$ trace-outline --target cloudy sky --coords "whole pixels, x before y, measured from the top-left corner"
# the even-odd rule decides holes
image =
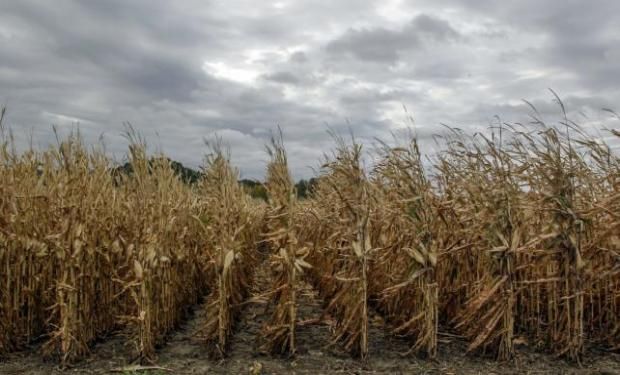
[[[230,145],[234,160],[245,178],[261,178],[267,158],[264,147],[271,130],[281,125],[295,177],[307,177],[323,152],[332,146],[326,127],[345,132],[350,128],[364,143],[411,125],[406,117],[413,116],[415,129],[423,140],[442,130],[441,122],[473,131],[487,128],[496,114],[506,121],[527,121],[529,111],[520,99],[532,101],[551,122],[560,117],[547,88],[552,88],[562,97],[574,120],[588,126],[620,126],[603,108],[620,109],[620,1],[540,0],[500,1],[484,0],[459,1],[419,0],[355,1],[351,0],[273,1],[199,0],[179,1],[141,0],[72,1],[64,0],[4,0],[0,2],[0,104],[8,107],[7,121],[22,143],[31,138],[41,148],[53,138],[52,123],[66,133],[78,123],[87,142],[96,143],[102,133],[110,153],[122,155],[128,143],[121,137],[124,122],[129,122],[146,137],[153,150],[161,149],[175,159],[192,166],[198,166],[206,149],[202,140],[218,134]]]

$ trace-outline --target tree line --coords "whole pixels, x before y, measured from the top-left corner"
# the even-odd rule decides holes
[[[202,176],[202,172],[188,167],[177,161],[168,159],[172,168],[177,176],[184,182],[191,185],[197,183]],[[268,200],[268,195],[263,182],[252,179],[241,179],[239,182],[250,196],[257,199]],[[301,179],[295,183],[295,189],[297,198],[304,199],[310,196],[319,179],[313,177],[309,179]],[[119,176],[125,174],[130,176],[133,172],[133,168],[130,162],[127,162],[113,170],[112,174]],[[155,160],[152,157],[150,164]]]

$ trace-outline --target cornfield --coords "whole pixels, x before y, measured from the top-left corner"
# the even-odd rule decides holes
[[[592,345],[620,351],[620,158],[611,147],[564,118],[558,126],[548,125],[535,116],[533,125],[502,124],[485,135],[470,136],[454,128],[442,136],[442,150],[425,159],[415,134],[393,146],[383,141],[367,152],[357,140],[335,136],[335,150],[325,156],[309,199],[297,199],[281,132],[266,146],[270,159],[266,173],[267,203],[252,199],[238,183],[239,176],[220,140],[210,146],[199,182],[191,186],[181,181],[164,155],[148,156],[145,142],[134,132],[128,131],[130,173],[120,173],[102,147],[86,148],[77,132],[46,150],[16,152],[10,136],[4,132],[0,152],[0,356],[35,345],[45,355],[67,364],[87,357],[94,342],[119,331],[127,336],[132,358],[153,363],[158,348],[198,304],[206,305],[198,334],[211,356],[226,357],[239,316],[250,296],[257,268],[268,267],[271,283],[266,294],[274,309],[261,331],[261,347],[274,354],[296,355],[300,284],[309,283],[322,299],[324,315],[334,319],[333,338],[325,345],[339,345],[365,361],[371,354],[369,320],[379,314],[387,331],[409,341],[411,355],[437,356],[439,331],[452,332],[466,339],[469,353],[507,360],[514,356],[520,343],[579,362]],[[366,166],[365,157],[371,153],[375,162]],[[609,136],[620,138],[620,132],[612,129]]]
[[[43,352],[48,355],[58,355],[64,363],[82,357],[88,353],[90,343],[113,330],[125,328],[131,336],[136,356],[153,360],[155,348],[183,317],[189,307],[197,302],[208,281],[200,264],[204,262],[206,245],[192,216],[199,208],[194,193],[177,179],[165,158],[159,157],[147,161],[143,144],[135,143],[131,146],[130,157],[133,173],[129,176],[116,175],[102,152],[86,152],[77,134],[60,143],[57,147],[40,153],[28,152],[20,156],[10,152],[6,144],[2,150],[2,226],[0,258],[2,262],[0,297],[2,302],[0,349],[4,352],[18,349],[31,342],[44,339]]]

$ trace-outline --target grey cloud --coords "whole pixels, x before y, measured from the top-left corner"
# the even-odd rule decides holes
[[[581,79],[580,85],[594,91],[602,89],[612,90],[620,85],[620,78],[609,56],[620,47],[620,18],[620,3],[613,0],[597,0],[588,2],[578,1],[563,1],[557,0],[542,2],[530,0],[509,3],[486,0],[465,3],[452,0],[453,5],[465,12],[469,12],[493,19],[495,23],[508,27],[508,34],[514,39],[519,34],[534,34],[541,45],[537,48],[530,47],[522,52],[522,56],[538,66],[561,69]]]
[[[307,57],[305,53],[301,51],[297,51],[290,55],[290,61],[296,63],[304,63],[308,61]]]
[[[398,103],[404,100],[413,100],[420,99],[420,93],[414,92],[410,90],[390,90],[381,92],[379,91],[366,89],[365,89],[348,92],[341,96],[340,100],[343,105],[357,105],[366,106],[370,103],[374,103],[378,105],[387,102],[393,102]]]
[[[424,80],[425,79],[431,79],[439,81],[442,80],[448,80],[448,81],[462,77],[467,74],[465,67],[457,61],[444,60],[439,62],[431,62],[423,64],[421,63],[414,67],[412,73],[415,78]]]
[[[414,116],[417,133],[426,140],[443,129],[439,123],[454,124],[470,132],[483,131],[496,114],[508,121],[527,121],[529,109],[519,99],[530,99],[550,121],[557,119],[558,109],[546,88],[554,88],[563,98],[572,118],[588,127],[619,124],[599,108],[620,109],[620,75],[616,74],[620,42],[620,3],[610,0],[589,2],[528,0],[507,3],[488,0],[435,2],[426,0],[399,3],[398,11],[416,16],[409,20],[392,15],[382,2],[346,0],[336,2],[328,0],[284,2],[276,8],[272,3],[241,0],[222,2],[149,0],[91,2],[25,0],[0,2],[0,101],[9,105],[7,120],[24,146],[31,131],[37,146],[53,141],[50,123],[67,133],[79,121],[86,143],[93,144],[103,132],[110,152],[122,159],[126,144],[119,135],[128,120],[154,145],[187,165],[198,166],[206,150],[201,139],[219,134],[231,145],[233,160],[247,177],[262,178],[266,159],[263,146],[277,124],[283,128],[295,177],[309,176],[319,157],[333,145],[326,126],[346,135],[350,129],[367,145],[377,136],[389,139],[391,132],[405,126],[407,114]],[[221,71],[204,70],[205,63],[214,63]],[[432,150],[430,140],[422,149]]]
[[[406,30],[420,34],[431,39],[442,41],[452,39],[456,39],[461,35],[446,21],[438,18],[432,17],[426,14],[421,14],[413,19],[410,26],[407,27]]]
[[[350,29],[343,35],[327,44],[326,48],[329,53],[336,55],[349,54],[362,60],[381,63],[394,63],[401,57],[403,52],[416,48],[421,48],[424,42],[441,42],[456,39],[459,35],[457,31],[452,28],[447,21],[423,14],[416,17],[409,23],[399,30],[394,30],[383,28],[376,28]]]
[[[290,72],[284,72],[276,72],[264,75],[263,77],[267,80],[279,83],[287,84],[291,84],[295,85],[300,83],[301,81],[297,76]]]
[[[373,62],[386,63],[392,63],[399,59],[401,51],[419,45],[419,39],[414,35],[409,35],[402,32],[389,30],[384,28],[379,28],[375,29],[363,29],[359,30],[351,29],[343,36],[329,43],[326,47],[328,52],[335,55],[346,54],[350,54],[359,59]]]

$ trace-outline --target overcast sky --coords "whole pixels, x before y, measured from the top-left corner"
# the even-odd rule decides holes
[[[121,137],[124,122],[129,122],[146,137],[152,150],[161,149],[173,158],[194,167],[199,165],[206,150],[202,140],[218,134],[230,145],[234,161],[246,178],[262,178],[267,157],[263,146],[277,125],[281,125],[295,178],[310,176],[322,153],[333,145],[326,126],[342,132],[349,128],[365,143],[375,137],[389,138],[390,133],[407,126],[405,107],[414,120],[416,132],[424,139],[442,130],[441,122],[471,131],[487,128],[496,114],[506,121],[527,121],[529,111],[520,99],[531,100],[551,122],[558,111],[547,88],[552,88],[562,97],[574,120],[588,126],[619,126],[603,108],[620,109],[620,1],[546,0],[495,1],[489,0],[454,1],[420,0],[355,1],[351,0],[275,1],[200,0],[192,1],[120,0],[92,1],[42,0],[1,0],[0,5],[0,104],[8,106],[8,122],[22,142],[31,135],[36,145],[44,146],[53,138],[52,123],[66,133],[78,123],[87,142],[95,143],[102,133],[109,150],[121,157],[128,143]],[[422,144],[430,152],[431,141]]]

